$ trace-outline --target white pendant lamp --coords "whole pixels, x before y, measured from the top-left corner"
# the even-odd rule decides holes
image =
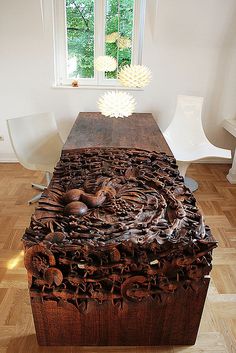
[[[105,40],[106,43],[115,43],[119,37],[119,32],[114,32],[110,34],[108,34],[106,35]]]
[[[94,66],[97,71],[101,71],[106,72],[115,71],[117,67],[117,63],[116,59],[110,56],[104,55],[106,56],[101,56],[97,57],[94,61]]]
[[[150,83],[151,79],[151,71],[148,67],[140,65],[132,65],[128,66],[128,65],[123,67],[120,71],[118,75],[118,79],[121,85],[127,87],[131,87],[142,88],[146,86]]]
[[[98,106],[101,113],[106,116],[118,118],[122,118],[130,116],[134,111],[136,103],[135,98],[131,95],[129,93],[118,91],[109,91],[111,92],[106,92],[98,101]]]
[[[131,40],[129,38],[125,37],[119,37],[117,40],[117,45],[119,49],[122,49],[131,48],[132,44]]]

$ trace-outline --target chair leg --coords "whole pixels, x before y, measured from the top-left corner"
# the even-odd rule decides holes
[[[186,172],[188,168],[190,165],[190,163],[189,162],[185,162],[181,161],[177,160],[179,161],[176,161],[178,166],[179,171],[181,176],[185,177]]]
[[[43,193],[40,193],[38,194],[28,201],[28,203],[29,205],[36,202],[41,198],[42,194]]]
[[[33,188],[34,188],[38,190],[43,191],[47,189],[47,188],[50,183],[52,176],[53,175],[49,172],[45,172],[46,185],[44,185],[33,183],[31,184]],[[41,197],[42,193],[35,195],[30,201],[29,199],[28,203],[29,205],[38,201]]]
[[[184,180],[185,187],[186,185],[190,190],[192,192],[196,191],[198,188],[198,184],[194,179],[187,177],[185,177]]]
[[[47,187],[43,185],[33,183],[31,184],[33,188],[38,189],[36,190],[44,191]]]
[[[185,186],[189,188],[192,193],[198,189],[198,183],[193,179],[185,176],[187,170],[190,165],[190,163],[189,162],[177,161],[177,163],[180,173],[184,178],[184,182]]]
[[[48,185],[49,185],[52,177],[52,174],[51,173],[46,171],[45,173],[46,185],[44,185],[33,183],[31,184],[33,188],[38,189],[36,190],[45,191],[43,190],[47,189]]]
[[[49,185],[52,178],[52,173],[46,171],[45,173],[46,183],[47,187]]]

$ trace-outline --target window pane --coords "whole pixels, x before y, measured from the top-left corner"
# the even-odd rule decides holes
[[[68,53],[67,70],[67,74],[68,78],[90,78],[94,77],[94,0],[66,0],[66,8],[67,30],[67,46]]]
[[[134,0],[106,0],[106,24],[105,31],[106,35],[105,40],[105,54],[116,58],[118,61],[118,66],[119,68],[125,65],[130,65],[132,56],[132,41],[133,29],[134,7]],[[107,78],[117,78],[117,71],[105,73]]]

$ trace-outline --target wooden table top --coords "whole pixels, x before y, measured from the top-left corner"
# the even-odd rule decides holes
[[[100,113],[94,112],[80,112],[63,147],[63,152],[81,148],[98,147],[114,147],[137,148],[151,151],[164,152],[170,155],[173,155],[165,139],[151,113],[134,113],[131,117],[123,119],[121,118],[109,118],[104,116]]]

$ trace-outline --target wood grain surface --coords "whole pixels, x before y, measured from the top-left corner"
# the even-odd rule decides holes
[[[22,235],[34,210],[34,206],[27,206],[27,200],[38,191],[32,189],[30,184],[31,180],[38,183],[43,183],[43,173],[26,170],[18,164],[0,164],[0,313],[0,353],[76,353],[80,352],[93,353],[175,353],[235,353],[236,341],[236,274],[235,269],[236,261],[236,185],[229,184],[226,178],[230,165],[193,164],[189,169],[188,176],[195,178],[199,183],[199,188],[195,195],[206,220],[206,223],[210,225],[213,233],[219,242],[219,246],[214,253],[214,263],[211,281],[196,343],[194,346],[185,347],[172,345],[167,347],[114,347],[39,347],[37,343],[28,291],[27,277],[23,262],[22,245],[20,241]]]
[[[93,113],[81,112],[75,122],[62,151],[67,151],[79,148],[94,147],[124,147],[145,149],[151,151],[164,152],[170,155],[173,155],[151,113],[136,113],[126,119],[107,118],[100,113]]]
[[[154,346],[163,344],[168,345],[180,344],[193,345],[196,339],[196,333],[198,329],[208,287],[209,279],[205,279],[201,284],[198,291],[186,290],[182,289],[171,295],[162,303],[156,300],[148,300],[140,303],[126,302],[121,311],[110,302],[105,302],[101,304],[94,302],[90,303],[88,309],[85,313],[80,313],[72,304],[68,303],[63,306],[57,305],[56,301],[32,302],[32,308],[35,322],[38,341],[42,345],[63,345],[110,346],[129,345],[140,346],[149,345]]]

